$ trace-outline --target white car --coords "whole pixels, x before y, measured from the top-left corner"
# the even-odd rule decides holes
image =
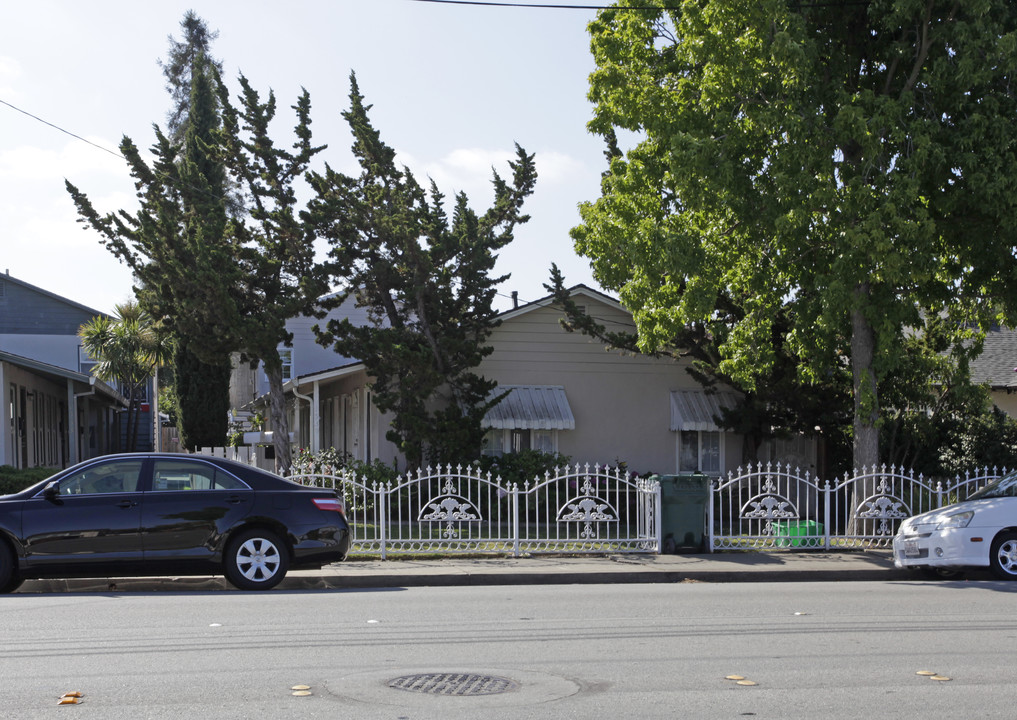
[[[971,567],[989,567],[997,578],[1017,581],[1017,473],[1012,473],[993,481],[971,495],[967,500],[906,519],[901,524],[893,542],[895,567],[923,569],[943,574]]]

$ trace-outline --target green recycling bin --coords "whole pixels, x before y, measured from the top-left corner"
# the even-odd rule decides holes
[[[662,501],[662,528],[663,545],[660,552],[703,552],[705,547],[706,507],[709,500],[711,478],[703,473],[696,472],[671,475],[652,476],[660,482]]]
[[[809,520],[803,521],[774,521],[772,525],[774,534],[777,539],[775,543],[776,547],[813,548],[824,547],[824,524]]]

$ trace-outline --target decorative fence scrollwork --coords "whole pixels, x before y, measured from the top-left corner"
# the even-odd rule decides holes
[[[910,516],[926,512],[963,499],[990,480],[1006,473],[1005,469],[987,468],[946,481],[931,481],[912,471],[890,466],[863,470],[833,483],[822,483],[797,469],[779,463],[760,465],[735,472],[712,482],[707,517],[708,549],[751,549],[762,550],[792,548],[872,548],[889,547],[901,521]]]
[[[353,536],[352,553],[379,553],[383,559],[390,553],[511,553],[517,556],[527,553],[598,553],[655,552],[659,550],[660,483],[631,477],[615,468],[578,465],[555,470],[518,486],[466,466],[426,469],[393,482],[372,484],[349,475],[301,475],[290,478],[303,484],[336,488],[344,495]]]
[[[294,476],[299,483],[337,488],[344,495],[353,535],[352,552],[386,555],[393,553],[488,553],[520,555],[542,553],[658,553],[662,547],[662,495],[658,481],[630,477],[614,468],[580,465],[558,469],[517,486],[467,466],[424,470],[389,483],[372,483],[347,475]],[[761,550],[889,547],[902,519],[966,498],[972,491],[1007,471],[988,468],[946,481],[934,481],[893,466],[861,471],[834,481],[821,481],[784,464],[761,464],[712,481],[704,521],[707,550]]]

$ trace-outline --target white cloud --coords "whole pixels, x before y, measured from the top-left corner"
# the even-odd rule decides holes
[[[79,140],[74,140],[57,149],[42,148],[33,146],[21,146],[0,152],[0,180],[11,179],[18,181],[42,180],[78,177],[93,173],[109,174],[126,178],[128,174],[124,160],[100,149]],[[117,145],[105,139],[92,137],[88,140],[102,147],[113,149]]]
[[[0,55],[0,98],[10,102],[14,102],[18,100],[21,95],[13,88],[15,87],[13,81],[18,79],[22,74],[22,69],[20,63],[13,58]]]
[[[538,175],[538,184],[557,184],[570,182],[588,173],[583,163],[568,155],[561,153],[550,151],[548,152],[538,152],[535,159]]]

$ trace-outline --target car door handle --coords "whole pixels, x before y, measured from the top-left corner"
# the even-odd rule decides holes
[[[127,509],[137,506],[138,502],[134,501],[125,500],[117,503],[117,507]]]
[[[229,497],[228,503],[233,504],[240,504],[245,500],[242,496],[233,495]]]

